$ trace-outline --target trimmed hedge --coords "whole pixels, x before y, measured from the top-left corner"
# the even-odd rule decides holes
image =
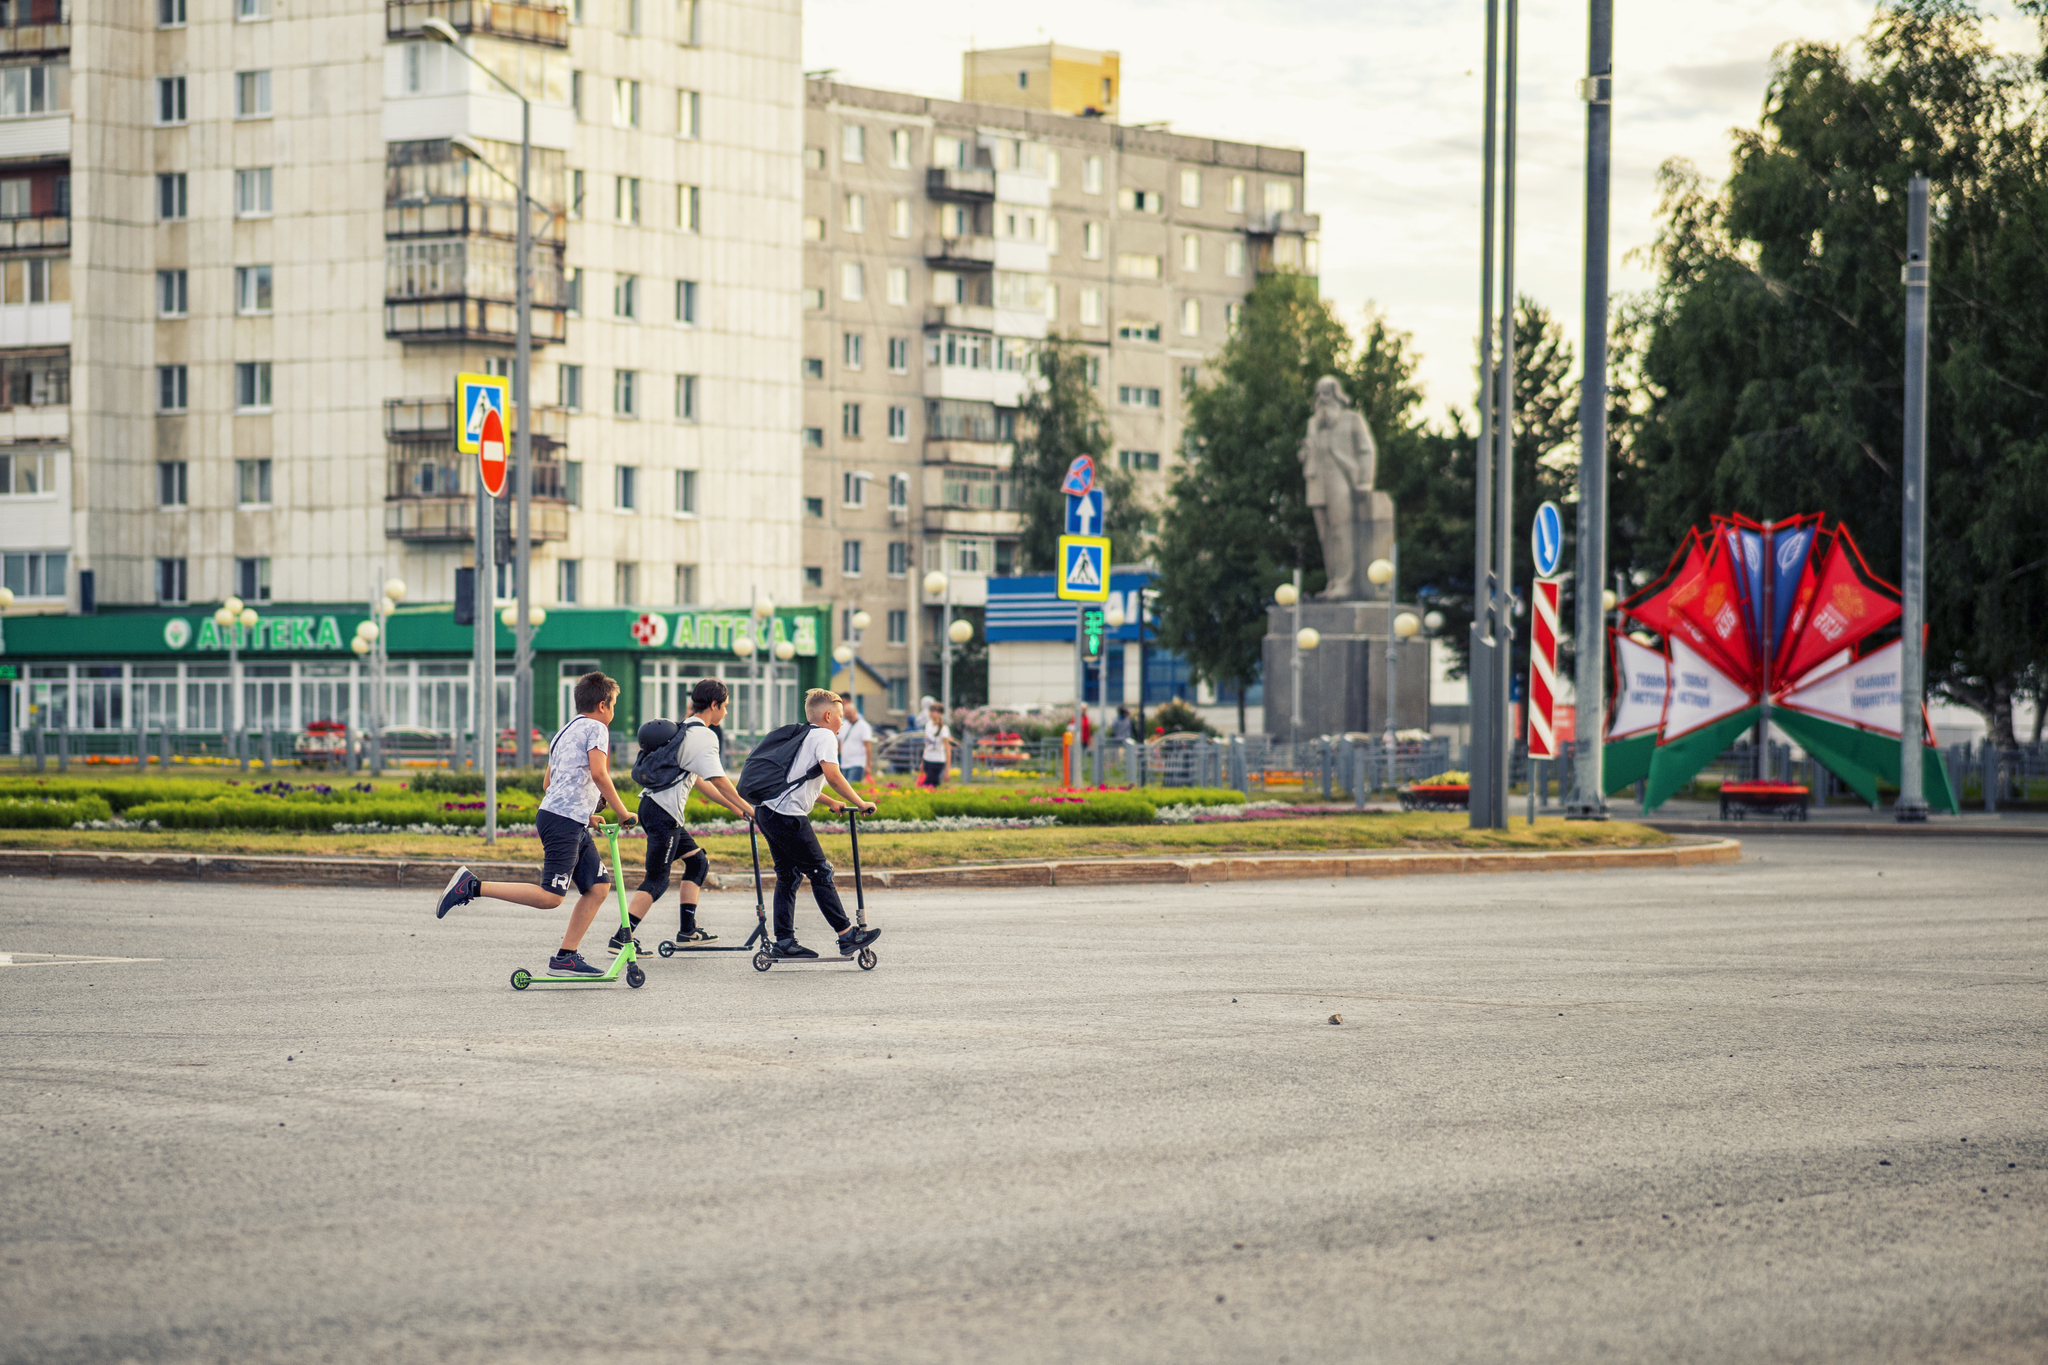
[[[105,821],[112,818],[113,812],[108,802],[97,795],[87,794],[71,801],[41,801],[0,798],[0,829],[23,829],[68,828],[75,823],[83,821]]]
[[[336,823],[401,825],[428,824],[480,827],[486,822],[481,804],[394,796],[381,799],[366,798],[354,801],[284,800],[231,796],[203,802],[156,802],[130,808],[127,818],[138,821],[154,820],[163,828],[326,830]],[[499,803],[502,823],[532,814],[530,808]],[[477,805],[478,809],[447,809],[449,805]]]

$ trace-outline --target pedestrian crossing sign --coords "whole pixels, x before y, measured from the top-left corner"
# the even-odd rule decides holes
[[[1109,595],[1109,571],[1110,540],[1105,537],[1077,536],[1060,536],[1058,544],[1057,596],[1065,600],[1105,602]]]

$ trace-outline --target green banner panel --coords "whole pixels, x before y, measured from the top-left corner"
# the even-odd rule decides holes
[[[1740,734],[1754,724],[1760,714],[1760,707],[1749,707],[1675,740],[1658,745],[1651,758],[1645,804],[1653,810],[1690,781]]]
[[[1773,723],[1802,746],[1874,808],[1880,805],[1878,780],[1899,783],[1901,746],[1898,739],[1783,708],[1772,712]],[[1923,788],[1929,809],[1960,814],[1959,802],[1950,786],[1947,770],[1936,750],[1922,746]]]
[[[1602,774],[1607,795],[1613,795],[1648,777],[1652,759],[1657,747],[1657,734],[1653,732],[1603,744]]]

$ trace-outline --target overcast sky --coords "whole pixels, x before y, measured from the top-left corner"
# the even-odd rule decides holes
[[[1322,213],[1322,286],[1350,321],[1369,300],[1415,338],[1431,409],[1470,405],[1476,317],[1484,0],[1420,4],[1391,1],[1268,0],[1255,6],[1211,0],[1045,0],[1026,6],[982,0],[893,0],[885,6],[842,0],[807,0],[803,58],[808,69],[833,68],[847,81],[958,99],[962,50],[1049,41],[1121,51],[1124,122],[1167,120],[1176,132],[1305,148],[1308,171],[1307,209]],[[1656,169],[1669,156],[1689,157],[1716,180],[1727,172],[1730,127],[1756,123],[1772,50],[1791,39],[1849,40],[1864,30],[1874,11],[1865,0],[1669,0],[1616,7],[1613,265],[1615,290],[1642,289],[1649,276],[1627,256],[1652,236]],[[1580,329],[1585,114],[1575,84],[1585,70],[1587,13],[1584,1],[1527,0],[1522,9],[1518,287],[1558,313],[1576,342]],[[2034,27],[2003,0],[1987,0],[1995,40],[2013,51],[2035,50]]]

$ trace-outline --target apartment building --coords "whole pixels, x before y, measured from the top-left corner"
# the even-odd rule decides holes
[[[0,553],[16,613],[159,611],[168,619],[235,594],[261,612],[366,602],[386,579],[405,581],[407,610],[452,599],[456,568],[473,562],[474,463],[455,454],[450,392],[456,372],[512,370],[521,98],[531,106],[534,287],[532,597],[551,611],[795,602],[799,595],[800,7],[796,0],[153,0],[88,8],[67,0],[0,0]],[[500,501],[497,595],[512,596],[510,497]],[[294,669],[359,667],[309,636]],[[435,39],[431,21],[451,26],[463,52]],[[278,724],[302,719],[286,691]]]
[[[804,600],[831,606],[836,632],[847,637],[856,609],[872,618],[859,647],[862,692],[882,693],[898,715],[938,687],[941,601],[922,592],[924,575],[943,569],[954,604],[983,605],[987,577],[1014,573],[1018,515],[1009,472],[1032,349],[1051,333],[1081,341],[1113,435],[1114,456],[1151,508],[1163,500],[1182,440],[1182,391],[1225,337],[1259,270],[1315,270],[1318,217],[1303,211],[1303,153],[1116,123],[1121,94],[1118,54],[1048,45],[965,54],[962,87],[978,97],[960,103],[812,79],[807,82],[804,159]]]

